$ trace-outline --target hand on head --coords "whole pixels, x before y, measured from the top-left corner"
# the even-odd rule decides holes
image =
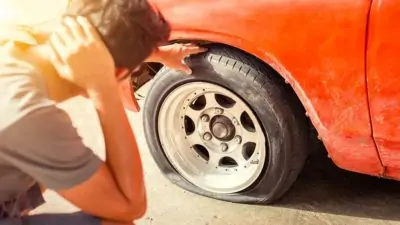
[[[95,29],[94,29],[89,21],[83,17],[71,18],[73,17],[66,17],[63,21],[59,29],[53,33],[50,39],[51,53],[50,59],[58,73],[61,77],[83,88],[84,90],[100,88],[106,88],[110,85],[116,84],[115,67],[114,60]]]

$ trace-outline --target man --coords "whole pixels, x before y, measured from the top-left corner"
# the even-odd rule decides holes
[[[156,48],[161,44],[167,41],[169,36],[169,24],[144,0],[77,0],[70,3],[65,14],[70,15],[59,21],[52,17],[43,15],[55,0],[1,0],[0,10],[8,13],[9,18],[0,12],[0,28],[8,31],[2,33],[0,41],[0,218],[0,224],[45,224],[49,225],[78,224],[130,224],[146,212],[146,199],[142,168],[137,145],[118,93],[118,81],[115,77],[122,77],[134,70],[145,60],[162,62],[168,66],[191,72],[182,62],[186,56],[204,51],[204,49],[191,45],[173,45]],[[83,143],[66,112],[57,107],[57,103],[79,94],[83,93],[91,99],[97,111],[104,136],[106,149],[106,160],[102,161]],[[26,216],[26,212],[33,209],[43,203],[39,185],[54,190],[66,199],[80,208],[83,212],[74,214]],[[36,4],[40,16],[35,17],[31,11],[27,19],[22,5],[15,5],[24,3],[29,5],[28,10],[33,10],[32,1]],[[63,6],[62,1],[57,1],[57,6]],[[40,21],[34,20],[40,17]]]

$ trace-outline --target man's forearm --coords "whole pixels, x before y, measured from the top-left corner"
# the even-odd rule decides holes
[[[121,100],[118,94],[117,84],[115,83],[109,87],[96,90],[88,91],[89,96],[93,102],[97,111],[104,135],[106,148],[106,162],[118,185],[121,191],[128,201],[147,201],[143,199],[145,195],[143,180],[143,171],[140,157],[135,137],[130,125]]]

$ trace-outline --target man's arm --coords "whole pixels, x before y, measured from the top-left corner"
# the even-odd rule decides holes
[[[132,174],[111,168],[109,161],[103,162],[88,148],[84,144],[67,113],[53,105],[47,105],[33,110],[15,122],[1,133],[1,157],[31,176],[39,183],[50,189],[58,192],[68,200],[86,212],[104,219],[127,222],[141,217],[146,208],[146,201],[139,157],[137,150],[129,145],[112,146],[107,144],[107,150],[109,157],[120,156],[121,168],[116,169],[126,170]],[[132,188],[128,190],[133,199],[127,199],[127,194],[123,192],[118,180],[113,174],[114,172],[119,174]],[[32,96],[32,92],[22,91],[16,95],[26,98]],[[126,134],[119,139],[122,143],[130,138]],[[105,130],[112,131],[108,126],[104,124]],[[126,155],[132,155],[132,158],[125,158]],[[124,163],[130,164],[122,169]],[[139,161],[135,166],[134,161]],[[107,109],[103,112],[107,115]],[[131,168],[138,172],[134,173]]]
[[[115,86],[111,85],[106,89],[89,91],[89,96],[92,100],[96,108],[104,135],[106,147],[106,161],[94,175],[87,181],[75,187],[65,190],[59,190],[58,193],[87,212],[104,218],[125,221],[130,221],[140,218],[145,212],[147,206],[145,189],[143,179],[143,174],[142,165],[136,142],[126,114]]]
[[[146,201],[142,167],[136,141],[119,95],[118,86],[115,73],[115,67],[111,56],[98,35],[87,19],[79,17],[77,19],[67,18],[62,29],[55,33],[51,39],[51,44],[53,51],[53,64],[63,78],[70,80],[85,89],[95,105],[98,114],[105,139],[106,147],[106,162],[91,179],[73,188],[66,190],[59,190],[60,194],[83,209],[90,213],[111,219],[116,219],[124,221],[138,218],[144,214],[146,207]],[[96,194],[108,195],[110,199],[109,206],[104,205],[107,201],[97,200]],[[115,211],[111,210],[107,212],[108,207],[115,207]],[[96,191],[100,188],[104,190]],[[105,207],[100,209],[101,205]]]

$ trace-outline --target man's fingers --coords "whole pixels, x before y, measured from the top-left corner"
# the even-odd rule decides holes
[[[192,70],[188,67],[184,67],[186,68],[182,70],[187,74],[190,75],[192,74]]]
[[[194,47],[187,47],[184,51],[185,53],[190,54],[196,54],[201,53],[207,51],[207,49],[205,48],[200,47],[196,46]]]
[[[183,46],[188,47],[198,47],[196,44],[192,43],[184,43]]]
[[[190,75],[192,72],[193,71],[189,68],[191,67],[188,67],[183,61],[182,63],[179,67],[178,69],[177,67],[177,69],[182,71]]]
[[[64,22],[68,28],[70,33],[74,36],[75,39],[79,40],[83,40],[85,36],[85,33],[82,27],[77,21],[70,17],[66,17],[64,20]]]
[[[88,19],[84,17],[78,16],[77,18],[77,22],[80,24],[83,29],[84,33],[86,37],[92,40],[100,40],[100,38],[98,32],[94,29],[92,25]]]
[[[51,36],[50,41],[50,45],[52,49],[56,55],[59,61],[65,62],[66,52],[67,51],[66,46],[63,40],[61,39],[59,34],[55,33]]]
[[[59,75],[64,75],[66,71],[67,68],[65,64],[57,52],[51,44],[50,47],[50,60],[55,69],[57,70]]]
[[[63,60],[61,58],[52,45],[50,45],[50,61],[56,66],[60,66],[64,64]]]
[[[72,34],[72,33],[66,24],[62,23],[61,23],[57,30],[56,29],[55,34],[57,34],[59,39],[66,45],[70,45],[74,43],[74,38]]]
[[[201,47],[193,43],[187,43],[183,44],[183,45],[187,51],[191,54],[195,54],[204,52],[208,50],[207,48]]]

